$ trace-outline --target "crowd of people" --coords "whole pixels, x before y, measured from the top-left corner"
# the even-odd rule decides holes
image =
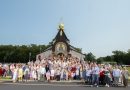
[[[29,62],[26,64],[19,63],[17,64],[0,64],[0,77],[5,77],[10,75],[12,79],[13,82],[28,82],[29,80],[40,81],[46,81],[50,82],[53,80],[61,81],[64,80],[83,80],[88,84],[98,87],[100,84],[108,87],[112,85],[117,86],[119,85],[119,83],[124,85],[126,88],[128,85],[128,80],[130,75],[126,67],[122,67],[118,65],[102,64],[98,64],[95,62],[91,62],[85,61],[75,57],[53,56],[55,57],[42,58],[44,59],[36,60],[34,63],[33,61]]]

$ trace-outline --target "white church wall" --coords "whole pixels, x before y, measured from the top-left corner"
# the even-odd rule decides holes
[[[52,52],[53,51],[50,50],[46,51],[42,53],[37,55],[36,58],[37,61],[39,56],[40,55],[41,59],[49,57],[52,53]]]
[[[85,56],[83,54],[76,52],[72,50],[71,49],[70,54],[74,57],[76,57],[80,59],[80,60],[84,60]]]

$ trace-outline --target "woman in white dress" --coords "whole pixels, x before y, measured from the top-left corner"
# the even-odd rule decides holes
[[[54,80],[54,77],[55,71],[53,67],[51,70],[51,80]]]
[[[35,69],[33,69],[32,73],[32,77],[35,81],[37,78],[37,74]]]
[[[15,67],[13,73],[13,79],[12,79],[14,83],[17,81],[18,77],[18,68]]]
[[[46,74],[47,81],[50,82],[50,71],[48,70]]]

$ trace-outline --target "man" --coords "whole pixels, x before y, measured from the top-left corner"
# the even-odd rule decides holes
[[[111,76],[109,68],[106,67],[104,72],[105,78],[105,83],[108,88],[111,84]]]
[[[95,84],[97,88],[99,84],[99,72],[100,70],[97,64],[95,62],[94,65],[92,69],[92,83],[93,87]]]
[[[115,86],[118,86],[120,75],[121,77],[121,72],[119,68],[118,67],[117,65],[115,69],[113,69],[113,73],[114,83]]]
[[[60,79],[61,71],[59,67],[58,67],[56,71],[56,80],[59,81],[60,81]]]
[[[86,70],[86,79],[88,84],[91,84],[91,75],[92,71],[90,67]]]

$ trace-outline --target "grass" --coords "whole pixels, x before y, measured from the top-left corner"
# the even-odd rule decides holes
[[[8,76],[4,77],[0,77],[0,80],[6,81],[11,80],[11,76]]]

